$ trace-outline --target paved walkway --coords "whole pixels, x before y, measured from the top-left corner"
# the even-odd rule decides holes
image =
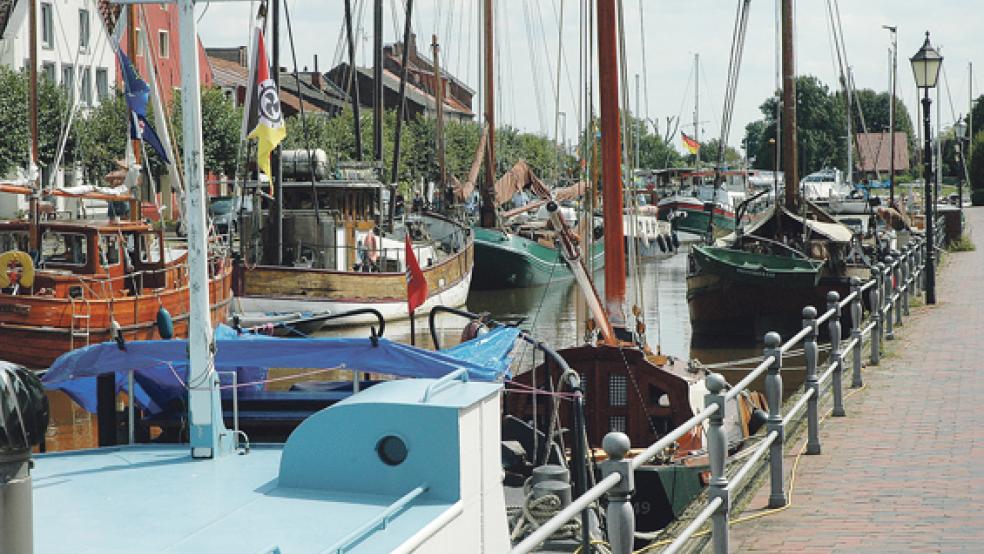
[[[898,341],[885,343],[892,354],[865,372],[866,388],[846,401],[847,418],[828,418],[821,428],[822,455],[802,457],[797,473],[792,506],[787,510],[733,526],[730,546],[737,552],[984,552],[984,339],[984,208],[970,208],[965,211],[977,251],[949,255],[937,284],[937,306],[916,308],[897,333]],[[767,502],[768,489],[764,485],[742,516],[762,511]],[[787,467],[791,466],[799,445],[786,456]]]

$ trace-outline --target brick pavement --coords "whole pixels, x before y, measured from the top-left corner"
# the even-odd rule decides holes
[[[822,455],[801,457],[790,509],[732,526],[731,547],[734,552],[984,552],[984,431],[980,419],[984,414],[984,250],[984,208],[970,208],[965,211],[977,251],[949,255],[937,280],[937,306],[916,308],[897,331],[897,341],[885,343],[891,354],[880,366],[865,369],[865,389],[845,401],[848,418],[827,418],[821,429]],[[768,496],[768,484],[759,489],[742,516],[764,511]],[[786,454],[786,468],[791,467],[799,444]]]

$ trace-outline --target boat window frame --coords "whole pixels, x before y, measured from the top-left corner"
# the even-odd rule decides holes
[[[30,238],[28,230],[18,229],[8,229],[0,231],[0,253],[13,250],[28,252],[30,248]],[[8,236],[12,237],[12,244],[15,248],[8,248],[7,243],[5,240]],[[16,237],[16,235],[20,235],[20,237]]]
[[[122,235],[118,232],[113,233],[98,233],[99,260],[100,264],[103,268],[114,268],[119,266],[123,260],[121,252]],[[107,253],[106,245],[107,239],[113,239],[115,242],[116,258],[115,262],[111,262]]]
[[[48,265],[59,265],[80,268],[88,267],[89,259],[88,252],[90,248],[89,238],[89,234],[82,232],[53,230],[47,229],[42,233],[41,242],[41,252],[39,256],[43,264]],[[82,253],[81,262],[72,262],[67,259],[52,259],[44,253],[44,246],[49,235],[58,236],[63,237],[62,244],[65,248],[62,253],[63,256],[67,250],[67,242],[63,239],[70,236],[75,237],[82,237],[79,243],[82,247]]]

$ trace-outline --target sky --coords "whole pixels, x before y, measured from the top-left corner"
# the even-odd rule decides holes
[[[974,96],[984,93],[984,42],[975,37],[984,18],[984,3],[980,0],[795,0],[797,73],[814,75],[833,89],[838,83],[838,71],[828,19],[828,1],[838,3],[848,59],[858,88],[889,90],[890,34],[881,25],[896,25],[898,46],[898,94],[915,119],[917,95],[908,59],[921,47],[926,32],[944,57],[939,118],[944,128],[969,109],[968,62],[975,62]],[[623,0],[629,106],[663,126],[667,117],[681,118],[684,130],[692,135],[695,105],[693,76],[695,53],[700,57],[699,115],[701,140],[719,136],[734,23],[739,0]],[[583,81],[579,74],[581,52],[580,37],[582,5],[594,6],[593,0],[496,0],[497,123],[548,136],[555,135],[555,114],[561,111],[559,139],[572,141],[578,131],[579,99]],[[483,0],[415,0],[412,25],[422,50],[438,34],[444,68],[478,90],[480,65],[478,16]],[[739,146],[747,123],[763,117],[758,108],[776,89],[776,0],[751,0],[749,7],[748,30],[728,144]],[[324,72],[343,59],[340,40],[344,18],[343,0],[287,0],[299,68],[313,68],[315,54]],[[253,2],[199,3],[199,33],[206,47],[246,45]],[[357,45],[359,65],[371,65],[372,0],[351,0],[363,29]],[[385,44],[402,39],[404,0],[384,0]],[[281,34],[281,66],[293,67],[285,22]],[[561,53],[559,103],[556,92],[558,49]],[[935,127],[938,112],[934,100],[932,116]],[[639,75],[640,85],[636,94],[635,75]]]

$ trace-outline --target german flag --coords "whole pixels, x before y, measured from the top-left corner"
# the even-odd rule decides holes
[[[694,139],[685,134],[686,133],[681,132],[683,144],[688,151],[692,154],[697,154],[700,148],[700,143]]]
[[[257,140],[257,166],[271,179],[271,195],[272,189],[271,153],[286,136],[286,129],[281,108],[277,86],[271,76],[262,31],[258,26],[256,32],[256,49],[251,70],[254,77],[255,89],[251,95],[247,113],[247,138]]]

